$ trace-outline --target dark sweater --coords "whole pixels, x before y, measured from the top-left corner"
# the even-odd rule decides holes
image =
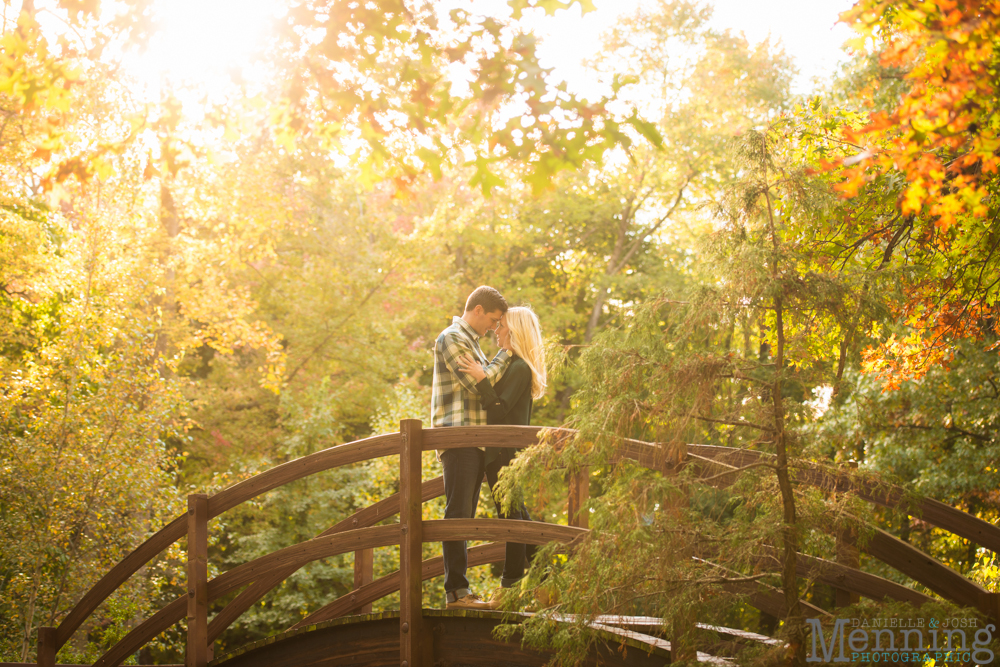
[[[531,369],[525,361],[516,355],[512,355],[512,359],[508,368],[501,378],[497,381],[495,386],[491,386],[488,379],[478,382],[477,387],[481,402],[487,413],[487,425],[530,425],[533,400],[531,395],[532,375]]]

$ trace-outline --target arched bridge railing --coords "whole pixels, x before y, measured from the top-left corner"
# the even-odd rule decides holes
[[[116,667],[153,638],[187,616],[186,665],[202,667],[211,659],[212,644],[240,615],[299,568],[314,560],[353,551],[355,555],[355,590],[309,615],[293,628],[329,620],[354,611],[369,611],[372,601],[400,591],[400,664],[415,667],[421,663],[422,581],[443,573],[442,558],[421,561],[422,543],[455,540],[494,540],[469,551],[469,566],[503,560],[504,541],[539,544],[557,541],[569,546],[587,533],[586,512],[580,511],[589,495],[587,470],[569,478],[569,526],[496,519],[423,521],[421,504],[444,494],[443,479],[422,480],[421,452],[466,447],[526,447],[536,443],[541,430],[549,430],[559,437],[571,437],[574,431],[523,426],[456,427],[423,430],[420,420],[403,420],[399,433],[380,435],[328,449],[275,467],[211,496],[200,494],[189,495],[187,514],[173,520],[108,572],[71,610],[57,628],[39,628],[37,666],[54,667],[56,654],[103,601],[140,569],[176,541],[187,535],[187,594],[172,601],[137,626],[95,662],[97,666]],[[261,494],[310,475],[337,467],[388,456],[400,456],[400,491],[344,519],[315,538],[272,553],[208,579],[207,554],[208,520]],[[975,608],[995,620],[1000,619],[1000,595],[988,591],[910,545],[880,530],[860,548],[946,599]],[[754,451],[693,444],[678,452],[654,443],[626,440],[620,455],[667,475],[688,464],[715,484],[728,485],[742,469],[764,461],[769,455]],[[889,598],[918,604],[931,599],[918,591],[858,570],[857,550],[841,534],[837,562],[803,555],[798,558],[799,573],[834,587],[845,604],[860,595],[877,599]],[[914,510],[923,520],[1000,554],[1000,528],[937,501],[922,499]],[[838,491],[852,491],[868,501],[886,507],[903,506],[905,494],[899,489],[860,484],[847,475],[832,475],[817,468],[796,471],[796,482]],[[748,594],[750,603],[773,616],[784,616],[785,602],[780,591],[752,583],[733,586],[736,591]],[[372,549],[399,545],[400,571],[373,582]],[[242,588],[241,592],[209,622],[208,603]],[[374,525],[398,513],[399,523],[381,526]],[[803,602],[817,616],[827,612]],[[764,551],[762,559],[774,558],[777,554]]]

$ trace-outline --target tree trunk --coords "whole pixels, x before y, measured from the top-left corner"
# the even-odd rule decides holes
[[[782,584],[786,605],[786,639],[789,645],[785,663],[797,667],[805,667],[805,625],[799,600],[799,592],[796,569],[797,553],[797,533],[795,500],[789,473],[782,390],[785,340],[783,325],[783,300],[780,294],[773,299],[775,318],[774,380],[771,395],[774,417],[777,475],[783,508],[782,540],[783,544],[782,575]],[[771,269],[772,273],[771,279],[776,283],[780,280],[779,245],[772,201],[765,166],[764,177],[764,194],[767,207],[773,253]]]
[[[790,479],[784,427],[784,413],[782,393],[782,380],[784,344],[783,321],[783,305],[781,297],[776,297],[774,303],[776,318],[775,330],[776,334],[775,375],[772,391],[772,401],[776,432],[775,439],[777,458],[777,477],[782,498],[783,514],[782,538],[783,544],[782,582],[787,610],[786,620],[789,645],[787,664],[803,667],[805,663],[805,644],[804,621],[799,601],[799,592],[796,569],[797,553],[797,541],[796,510],[793,489]]]

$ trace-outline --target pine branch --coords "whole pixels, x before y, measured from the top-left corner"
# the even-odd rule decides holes
[[[758,430],[775,433],[775,429],[759,425],[751,422],[743,421],[733,421],[716,419],[697,415],[693,415],[694,418],[699,420],[708,422],[734,426],[744,426],[754,428]]]

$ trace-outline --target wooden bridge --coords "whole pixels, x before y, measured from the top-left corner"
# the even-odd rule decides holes
[[[181,538],[187,537],[187,592],[142,622],[92,664],[101,667],[116,667],[162,632],[187,617],[186,667],[270,665],[399,665],[409,667],[440,665],[541,665],[552,656],[493,639],[492,631],[504,615],[497,612],[423,610],[422,581],[443,574],[443,558],[421,559],[422,543],[452,540],[493,541],[470,549],[469,566],[503,561],[505,541],[535,544],[569,543],[587,533],[586,513],[579,511],[590,495],[586,471],[569,479],[569,526],[496,519],[422,521],[421,504],[444,494],[443,479],[422,480],[421,454],[425,451],[478,446],[525,448],[535,443],[542,428],[513,426],[457,427],[423,430],[420,420],[404,420],[399,433],[381,435],[335,447],[280,465],[213,495],[195,494],[188,497],[188,512],[169,523],[108,572],[55,627],[39,628],[37,666],[54,667],[57,651],[68,642],[96,608],[135,573]],[[289,546],[208,579],[207,547],[208,521],[268,491],[322,471],[387,456],[399,456],[400,492],[355,513],[309,541]],[[212,645],[235,620],[285,579],[311,561],[354,551],[355,590],[319,609],[281,634],[214,658]],[[996,622],[1000,617],[1000,594],[991,593],[911,545],[880,530],[858,548],[923,585],[944,599],[976,609]],[[603,640],[592,653],[592,664],[625,665],[665,665],[681,651],[662,636],[658,618],[602,617],[593,624]],[[857,549],[844,542],[835,561],[799,555],[799,574],[835,587],[839,605],[861,596],[920,604],[932,598],[915,590],[859,570]],[[767,459],[766,453],[715,446],[688,445],[685,451],[668,453],[662,445],[626,440],[621,456],[668,475],[682,465],[692,465],[707,478],[730,470],[729,484],[739,469]],[[928,523],[1000,553],[1000,528],[935,500],[922,500],[909,510]],[[796,471],[795,481],[838,492],[851,491],[871,503],[886,507],[903,506],[903,490],[859,483],[849,476],[808,469]],[[752,582],[736,588],[759,610],[780,618],[786,614],[783,593]],[[400,571],[373,581],[373,548],[399,546]],[[771,638],[730,629],[702,626],[726,643],[776,642]],[[371,614],[371,603],[399,590],[400,611]],[[209,621],[209,603],[241,589],[240,593]],[[824,616],[828,613],[803,601],[808,615]],[[699,661],[722,664],[729,661],[700,653]],[[375,525],[399,513],[399,523]],[[556,430],[556,435],[571,436],[572,431]]]

